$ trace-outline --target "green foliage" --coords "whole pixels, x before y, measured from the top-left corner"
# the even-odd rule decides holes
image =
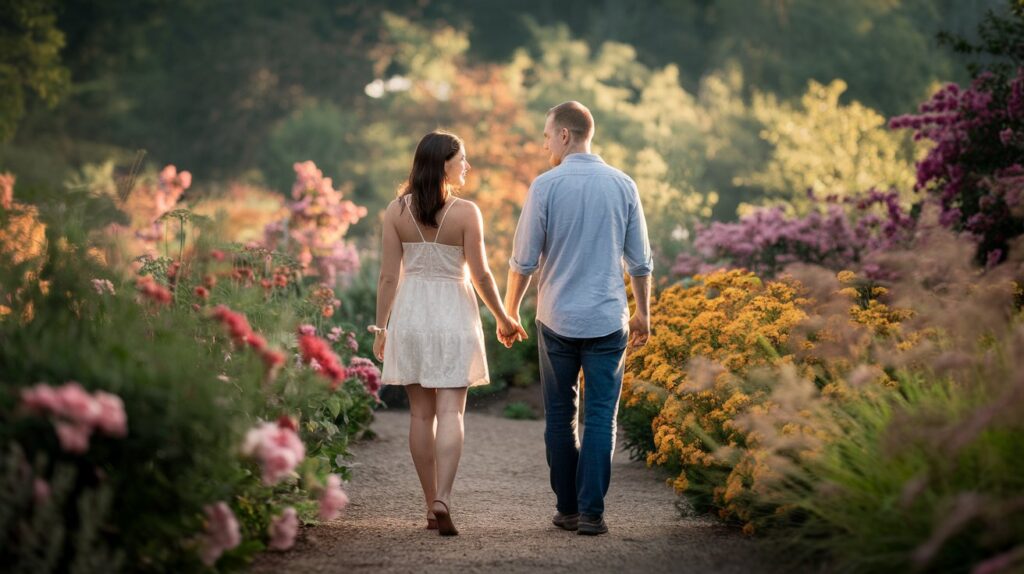
[[[367,430],[376,401],[357,380],[347,380],[335,391],[313,370],[294,364],[295,325],[320,315],[322,305],[308,298],[304,286],[264,293],[260,286],[224,279],[210,290],[209,300],[246,311],[255,329],[290,359],[272,377],[257,352],[232,344],[222,325],[208,319],[202,307],[208,302],[193,291],[203,277],[233,270],[233,266],[289,265],[288,259],[243,248],[226,249],[229,259],[219,263],[209,256],[187,257],[172,278],[170,258],[153,258],[143,265],[145,272],[174,293],[166,307],[135,298],[133,286],[97,263],[86,245],[90,232],[110,219],[98,205],[110,200],[81,190],[60,195],[38,190],[24,194],[45,201],[39,215],[46,225],[47,240],[41,260],[18,265],[0,263],[0,291],[6,306],[0,320],[0,410],[8,424],[0,426],[0,443],[6,452],[24,451],[24,460],[37,461],[26,471],[13,454],[3,459],[0,475],[21,477],[13,499],[0,501],[0,560],[38,571],[49,571],[34,558],[49,552],[57,571],[74,570],[115,572],[121,559],[138,571],[202,571],[196,552],[197,541],[204,529],[203,506],[223,499],[234,509],[246,540],[220,560],[220,569],[237,569],[263,547],[269,518],[287,504],[302,508],[307,519],[316,511],[302,504],[329,471],[348,477],[348,444]],[[113,392],[123,400],[128,422],[128,435],[121,439],[93,434],[87,453],[78,455],[62,451],[50,421],[18,407],[21,389],[41,382],[57,386],[74,379],[87,389]],[[265,487],[256,464],[241,458],[240,446],[247,430],[260,420],[274,420],[283,415],[296,418],[307,454],[300,478]],[[35,476],[53,483],[50,507],[26,500],[24,491]],[[94,278],[112,278],[116,294],[99,294],[89,282]],[[191,211],[178,210],[165,217],[162,225],[178,226],[174,219],[194,223]],[[200,235],[199,253],[209,249]],[[53,524],[64,524],[62,538]],[[61,478],[68,468],[73,478]]]
[[[54,3],[46,0],[8,0],[0,8],[0,103],[0,143],[9,140],[15,133],[17,124],[24,113],[30,93],[52,108],[57,103],[69,86],[70,76],[69,71],[61,65],[59,54],[65,43],[65,35],[58,29]]]
[[[503,417],[516,420],[535,420],[539,418],[537,414],[531,406],[528,403],[521,401],[508,403],[503,410]]]
[[[915,178],[911,145],[907,135],[887,129],[885,117],[857,102],[845,106],[839,100],[848,87],[844,81],[836,80],[826,86],[812,81],[798,106],[779,101],[773,94],[755,94],[751,108],[752,116],[765,127],[760,135],[769,143],[772,151],[767,162],[748,176],[741,179],[744,184],[761,189],[771,198],[781,203],[789,212],[806,213],[813,201],[808,195],[808,190],[819,196],[853,197],[873,188],[884,190],[892,188],[901,191],[905,203],[911,203]]]
[[[1003,400],[993,381],[956,382],[931,375],[901,377],[899,388],[860,400],[833,404],[826,416],[844,432],[828,443],[820,455],[807,458],[802,469],[790,473],[775,502],[785,503],[799,520],[777,534],[783,542],[790,541],[802,554],[826,552],[853,572],[904,572],[916,568],[931,571],[964,571],[1011,548],[1024,537],[1024,520],[1010,508],[1024,488],[1024,463],[1019,455],[1020,425],[994,415],[993,402]]]

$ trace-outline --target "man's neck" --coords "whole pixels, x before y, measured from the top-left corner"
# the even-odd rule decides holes
[[[589,142],[584,143],[575,144],[567,148],[564,155],[563,154],[563,159],[567,157],[572,154],[582,153],[585,154],[590,154],[591,150]]]

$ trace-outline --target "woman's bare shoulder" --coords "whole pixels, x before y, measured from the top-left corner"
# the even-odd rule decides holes
[[[462,198],[458,198],[456,202],[452,207],[453,212],[457,210],[457,215],[463,218],[475,218],[480,212],[480,210],[476,203],[470,200]]]

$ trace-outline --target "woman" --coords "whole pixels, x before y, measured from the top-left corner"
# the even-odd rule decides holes
[[[489,378],[477,301],[472,286],[498,321],[498,337],[507,345],[526,336],[524,329],[506,313],[485,256],[482,215],[474,203],[453,196],[453,191],[465,184],[465,175],[470,168],[462,141],[453,134],[437,131],[425,135],[416,148],[412,169],[397,198],[386,209],[383,225],[381,272],[378,285],[376,324],[369,329],[375,332],[374,353],[383,363],[382,384],[404,385],[409,398],[411,419],[409,437],[410,449],[427,505],[427,529],[438,529],[441,535],[458,535],[451,517],[450,496],[464,441],[463,417],[468,387],[489,383]]]

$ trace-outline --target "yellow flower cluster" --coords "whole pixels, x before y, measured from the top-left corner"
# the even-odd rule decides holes
[[[661,406],[652,423],[654,450],[647,455],[648,464],[664,466],[678,473],[672,484],[680,492],[688,487],[687,471],[690,466],[710,467],[716,464],[714,450],[719,446],[742,447],[746,441],[744,433],[735,427],[735,418],[752,404],[764,400],[763,391],[746,392],[731,382],[752,367],[774,363],[792,328],[806,317],[802,307],[808,302],[799,296],[800,286],[794,282],[774,281],[765,283],[748,271],[730,270],[695,277],[696,285],[689,287],[676,286],[662,292],[652,310],[652,332],[648,344],[629,356],[623,386],[623,404],[626,409],[652,403]],[[691,358],[702,357],[725,367],[714,372],[687,371]]]
[[[652,326],[649,344],[629,354],[623,384],[622,407],[627,420],[637,420],[629,413],[655,412],[651,425],[653,440],[646,453],[647,464],[664,467],[675,475],[669,481],[678,492],[710,493],[710,501],[722,517],[740,520],[752,532],[759,490],[777,474],[771,466],[777,463],[750,420],[773,427],[772,433],[796,444],[815,445],[828,438],[820,429],[812,428],[798,410],[783,415],[770,398],[775,382],[752,383],[759,368],[779,368],[790,364],[802,379],[817,381],[819,397],[842,399],[852,393],[846,380],[874,337],[891,338],[902,344],[914,344],[919,337],[900,336],[900,324],[910,317],[910,312],[887,306],[878,299],[886,295],[885,289],[859,279],[852,272],[840,272],[838,295],[850,297],[847,313],[829,316],[808,336],[806,324],[818,303],[805,298],[803,286],[789,278],[765,282],[744,270],[729,270],[696,277],[693,286],[675,286],[661,292],[652,309]],[[817,345],[836,345],[841,341],[845,352],[822,355]],[[869,380],[883,384],[889,379],[881,369],[871,369]],[[790,337],[801,326],[801,337]]]

